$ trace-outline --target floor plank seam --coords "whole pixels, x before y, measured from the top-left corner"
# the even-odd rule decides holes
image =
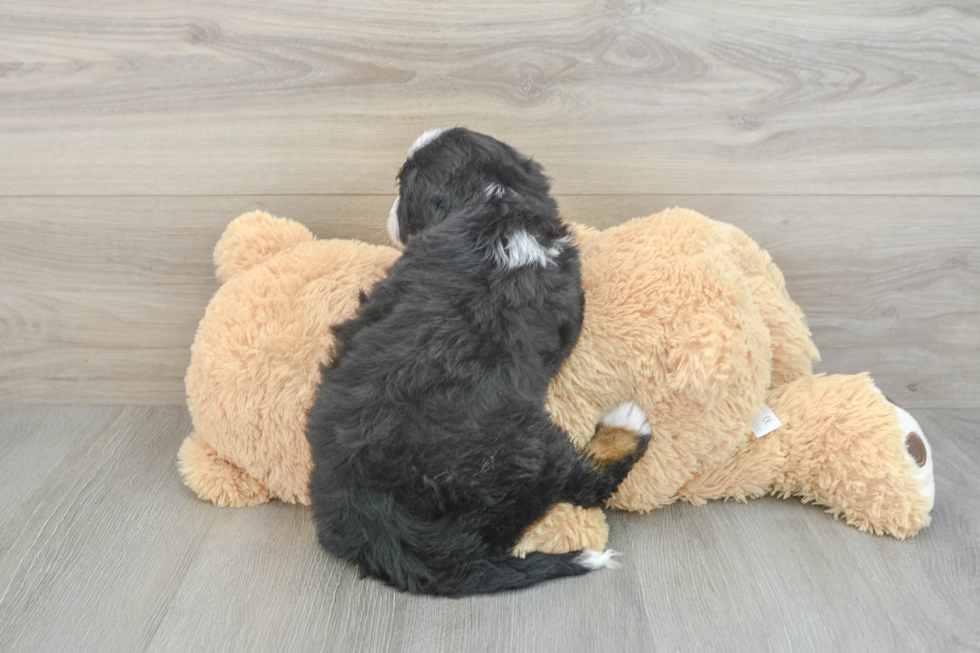
[[[788,193],[712,193],[690,192],[655,193],[633,192],[587,193],[565,193],[558,191],[553,194],[557,197],[577,198],[594,197],[626,198],[639,197],[702,197],[761,198],[765,197],[778,198],[883,198],[906,199],[980,199],[980,194],[912,194],[890,193],[814,193],[810,194]],[[115,194],[0,194],[0,199],[104,199],[193,198],[304,197],[395,197],[398,192],[394,190],[389,193],[346,193],[342,192],[328,193],[207,193]]]

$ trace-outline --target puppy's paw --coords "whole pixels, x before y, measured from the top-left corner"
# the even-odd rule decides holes
[[[598,465],[609,465],[622,461],[632,461],[629,466],[641,457],[645,451],[650,438],[648,427],[647,434],[642,435],[633,430],[618,426],[602,424],[585,448],[585,453]]]
[[[603,417],[601,424],[607,426],[618,427],[632,431],[641,435],[649,436],[651,433],[651,428],[644,411],[639,405],[632,401],[628,401],[621,404]]]
[[[603,505],[616,490],[646,451],[651,438],[651,429],[643,410],[633,402],[625,402],[604,417],[593,436],[581,453],[590,463],[590,482],[586,484],[588,493],[578,497],[576,502],[585,507]]]

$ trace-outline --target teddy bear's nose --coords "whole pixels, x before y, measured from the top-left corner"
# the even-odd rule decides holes
[[[912,457],[918,467],[922,467],[926,464],[927,458],[927,452],[924,444],[920,436],[916,432],[911,432],[906,436],[905,446],[908,452]]]

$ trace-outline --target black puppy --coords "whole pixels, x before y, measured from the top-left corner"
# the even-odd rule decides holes
[[[585,306],[577,255],[570,231],[560,219],[541,166],[491,137],[458,128],[425,133],[413,146],[399,176],[400,192],[391,223],[392,238],[405,244],[405,253],[363,300],[357,316],[335,328],[336,348],[331,365],[323,368],[319,392],[309,415],[308,432],[314,463],[309,490],[320,541],[331,553],[357,564],[361,571],[405,591],[457,596],[523,587],[551,578],[581,574],[609,563],[612,552],[532,553],[523,559],[509,555],[524,531],[560,501],[587,507],[603,506],[647,447],[650,433],[640,408],[619,410],[633,430],[602,426],[588,449],[580,455],[544,409],[546,388],[576,343]]]

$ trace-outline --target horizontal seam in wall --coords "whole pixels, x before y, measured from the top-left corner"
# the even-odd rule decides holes
[[[697,197],[731,197],[814,198],[878,198],[889,197],[899,199],[927,198],[932,199],[980,198],[980,194],[892,194],[888,193],[856,194],[829,193],[825,194],[812,194],[736,193],[706,193],[686,192],[664,193],[569,193],[555,192],[555,197],[674,197],[678,196]],[[398,193],[243,193],[239,194],[219,193],[181,194],[45,194],[0,194],[0,199],[59,199],[90,198],[110,199],[115,198],[199,198],[297,197],[394,197]]]

